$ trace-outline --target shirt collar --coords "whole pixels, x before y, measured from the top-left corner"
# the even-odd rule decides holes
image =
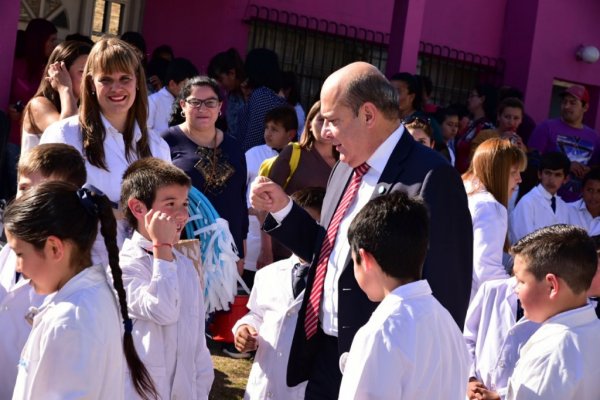
[[[174,97],[168,90],[166,86],[162,88],[161,88],[158,93],[160,93],[162,96],[172,100],[175,99],[175,95]]]
[[[379,146],[367,161],[367,164],[371,167],[369,172],[374,171],[381,175],[396,145],[399,141],[401,137],[404,132],[404,128],[401,123],[398,128]]]
[[[557,195],[555,195],[550,194],[546,189],[545,189],[541,183],[537,185],[537,188],[539,192],[545,199],[550,200]]]
[[[109,121],[103,114],[104,113],[100,113],[101,119],[102,122],[105,128],[107,133],[122,135],[122,132],[120,132],[114,127],[112,125]],[[136,143],[141,139],[142,134],[138,124],[136,120],[134,127],[134,138],[133,142]]]
[[[426,295],[432,294],[431,288],[426,280],[420,280],[418,281],[412,282],[399,286],[387,295],[382,301],[379,307],[374,311],[373,315],[387,315],[388,309],[405,300]]]

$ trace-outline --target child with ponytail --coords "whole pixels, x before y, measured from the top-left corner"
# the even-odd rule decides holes
[[[8,244],[17,255],[17,270],[29,278],[37,294],[51,294],[38,309],[32,309],[28,316],[32,323],[32,331],[22,351],[13,399],[70,399],[75,398],[98,399],[123,399],[127,366],[136,390],[141,397],[149,399],[157,398],[154,384],[134,348],[132,336],[132,323],[127,314],[126,298],[118,262],[118,249],[116,245],[116,223],[109,200],[102,194],[89,189],[78,189],[74,186],[63,182],[45,182],[25,193],[6,208],[4,220]],[[91,249],[97,233],[98,220],[108,253],[114,288],[119,296],[117,305],[104,268],[100,265],[91,266]],[[122,322],[125,332],[122,337]]]

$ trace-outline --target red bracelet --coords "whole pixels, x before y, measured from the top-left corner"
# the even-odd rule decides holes
[[[153,243],[153,247],[157,247],[166,246],[170,248],[174,247],[171,245],[173,244],[167,243]]]

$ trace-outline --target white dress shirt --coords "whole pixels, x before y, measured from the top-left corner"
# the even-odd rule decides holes
[[[79,116],[74,116],[55,122],[48,127],[42,136],[40,143],[64,143],[72,146],[80,152],[84,158],[87,175],[87,182],[100,190],[115,204],[119,204],[122,178],[125,171],[130,164],[137,160],[137,156],[133,148],[128,159],[125,154],[125,145],[122,134],[101,114],[101,119],[106,132],[104,143],[105,162],[108,170],[101,169],[89,163],[83,149],[83,141],[79,123]],[[166,142],[161,137],[148,133],[148,142],[152,156],[171,162],[170,149]],[[99,231],[92,249],[92,263],[97,264],[108,265],[108,257],[103,238]],[[125,238],[129,236],[128,225],[125,219],[118,219],[117,244],[120,249]],[[134,130],[134,144],[141,138],[141,132],[136,122]]]
[[[554,212],[551,207],[551,200],[553,196],[540,184],[539,184],[522,197],[510,215],[510,239],[513,244],[526,235],[533,232],[538,229],[557,224],[567,224],[569,221],[569,207],[558,195],[554,195],[556,203],[556,211]]]
[[[12,395],[17,375],[20,355],[30,333],[31,325],[26,321],[25,316],[28,312],[30,307],[39,307],[43,302],[46,296],[36,294],[28,279],[22,277],[16,282],[16,253],[6,244],[0,251],[0,325],[1,329],[0,340],[0,359],[2,363],[0,370],[0,399],[9,399]]]
[[[249,400],[278,399],[293,400],[304,400],[306,382],[291,388],[286,385],[286,375],[291,346],[299,311],[303,298],[303,291],[294,299],[292,287],[292,274],[293,266],[300,260],[293,254],[290,258],[278,261],[259,270],[256,274],[253,288],[248,301],[249,313],[236,322],[232,330],[234,336],[239,327],[244,324],[252,326],[258,333],[258,347],[247,383],[244,399]]]
[[[347,237],[347,231],[353,219],[358,213],[369,201],[385,167],[395,147],[399,141],[404,131],[404,126],[400,125],[376,150],[366,162],[371,167],[363,177],[357,194],[340,223],[334,246],[329,258],[324,285],[324,289],[319,316],[322,328],[325,334],[338,337],[338,281],[350,252],[350,247]],[[292,208],[291,200],[284,209],[272,214],[276,221],[281,222]]]
[[[168,124],[175,98],[168,90],[166,86],[155,93],[151,94],[148,98],[148,112],[147,127],[148,131],[153,133],[155,136],[159,136],[169,128]]]
[[[48,296],[34,317],[31,332],[21,354],[17,379],[12,400],[33,399],[124,399],[124,385],[126,374],[126,365],[123,350],[122,318],[118,310],[113,290],[107,281],[104,268],[98,265],[86,268],[68,281],[54,296]]]
[[[360,328],[355,336],[343,370],[343,375],[339,396],[340,400],[362,399],[367,400],[402,399],[459,399],[464,398],[468,377],[469,357],[461,332],[449,313],[434,297],[426,280],[421,280],[400,286],[387,295],[373,313],[367,324]]]
[[[517,297],[515,291],[517,281],[515,277],[504,280],[494,280],[483,283],[470,304],[467,313],[463,334],[472,361],[469,377],[475,377],[489,389],[498,393],[503,399],[506,394],[508,380],[512,374],[519,356],[519,350],[540,325],[523,318],[517,323],[516,319],[517,309]]]
[[[134,343],[140,357],[152,377],[161,399],[187,399],[194,400],[207,399],[214,377],[212,361],[205,340],[204,300],[200,287],[199,275],[195,269],[192,261],[177,250],[173,250],[175,260],[171,262],[154,258],[149,252],[152,248],[152,243],[135,231],[130,239],[126,239],[120,254],[120,263],[123,273],[123,281],[127,296],[129,315],[134,320],[133,333]],[[126,386],[126,399],[138,399],[139,395],[129,383]]]
[[[486,191],[479,191],[468,196],[468,206],[471,214],[473,227],[473,277],[471,293],[471,299],[473,298],[479,287],[485,281],[496,279],[504,279],[509,277],[503,265],[503,249],[508,227],[508,218],[506,208],[495,199],[492,194]],[[466,186],[470,182],[465,182]]]
[[[598,400],[600,395],[600,322],[591,304],[555,315],[543,323],[523,347],[513,375],[509,381],[507,399],[512,400],[545,399],[557,399]]]
[[[586,230],[590,236],[599,235],[600,233],[600,216],[594,218],[588,211],[583,199],[568,204],[569,210],[568,223],[573,225],[578,226]]]

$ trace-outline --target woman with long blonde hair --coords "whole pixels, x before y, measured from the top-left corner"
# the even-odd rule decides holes
[[[507,234],[508,230],[508,214],[507,210],[508,200],[521,181],[520,173],[525,169],[527,161],[525,154],[508,140],[493,138],[484,142],[478,147],[468,170],[462,177],[468,197],[468,203],[473,225],[473,279],[471,293],[471,299],[481,284],[488,280],[503,278],[509,278],[502,262],[503,252],[508,250]]]

